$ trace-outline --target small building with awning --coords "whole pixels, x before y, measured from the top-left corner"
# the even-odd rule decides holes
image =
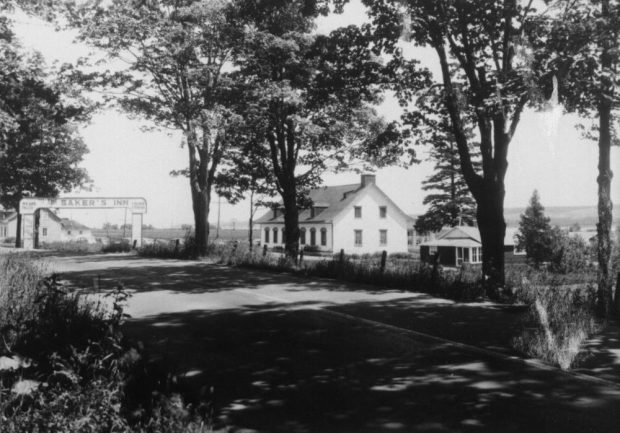
[[[420,244],[420,259],[425,262],[432,263],[436,255],[438,258],[438,263],[443,266],[456,267],[465,264],[477,265],[482,263],[482,249],[479,230],[475,227],[465,226],[459,226],[446,230],[442,230],[436,238]],[[513,261],[511,257],[518,256],[523,256],[521,251],[517,250],[515,239],[516,230],[507,228],[504,243],[504,249],[506,261]]]

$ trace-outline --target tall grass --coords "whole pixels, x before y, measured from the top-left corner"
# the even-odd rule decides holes
[[[578,364],[582,355],[582,347],[588,337],[597,332],[600,326],[596,319],[594,312],[595,286],[591,284],[581,284],[570,286],[554,284],[548,285],[531,285],[520,293],[520,297],[530,306],[524,330],[513,342],[515,348],[529,355],[558,366],[565,371]]]

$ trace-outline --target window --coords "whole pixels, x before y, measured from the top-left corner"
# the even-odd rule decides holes
[[[270,230],[269,228],[265,228],[265,237],[264,241],[266,244],[270,242]]]
[[[414,233],[415,233],[413,229],[408,229],[407,232],[407,240],[408,246],[413,246],[414,244],[414,239],[415,237]]]
[[[457,265],[461,265],[462,263],[466,263],[470,262],[469,257],[470,248],[469,248],[460,247],[456,248],[456,263]]]
[[[81,236],[83,233],[83,231],[80,230],[79,233]]]
[[[387,245],[387,230],[379,230],[379,241],[380,245],[384,246]]]
[[[326,228],[321,228],[320,232],[321,234],[321,244],[322,246],[326,246],[327,242],[327,232]]]
[[[71,231],[69,229],[67,232],[68,235],[71,235]]]
[[[47,236],[47,228],[42,228],[42,236]]]
[[[476,247],[472,248],[472,263],[475,263],[479,261],[478,256],[478,249],[479,248]]]
[[[302,228],[300,232],[300,243],[303,245],[307,244],[306,243],[306,229],[304,228]]]
[[[354,230],[354,245],[358,247],[361,247],[362,245],[362,230]]]
[[[380,218],[386,218],[387,214],[387,207],[385,206],[380,206],[379,209],[379,214]]]
[[[429,249],[429,254],[432,255],[437,254],[438,250],[437,246],[430,246]]]
[[[315,228],[311,228],[310,231],[310,244],[311,246],[315,246],[316,244],[316,230]]]
[[[478,263],[482,262],[482,254],[481,247],[475,247],[473,248],[472,249],[472,263]]]
[[[361,218],[362,216],[362,207],[360,206],[355,206],[354,209],[354,217],[357,218]]]
[[[278,243],[278,230],[277,228],[273,228],[273,243],[276,244]]]

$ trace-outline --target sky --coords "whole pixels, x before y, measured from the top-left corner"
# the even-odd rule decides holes
[[[106,110],[95,115],[90,124],[82,127],[81,132],[89,150],[82,164],[87,170],[94,183],[93,191],[74,191],[62,196],[107,196],[144,197],[148,204],[148,211],[144,218],[144,223],[164,228],[193,222],[189,184],[186,178],[169,176],[170,171],[187,167],[187,150],[182,146],[182,135],[174,131],[156,131],[144,132],[140,127],[146,123],[114,110]],[[583,139],[575,126],[578,117],[563,114],[560,106],[551,112],[525,111],[509,149],[505,207],[526,207],[534,189],[538,189],[543,206],[566,206],[595,205],[597,201],[597,174],[598,150],[595,142]],[[89,52],[88,47],[73,42],[75,34],[70,32],[57,32],[51,25],[17,12],[14,28],[24,47],[40,51],[48,62],[72,62]],[[377,183],[407,214],[419,214],[424,213],[422,181],[432,173],[433,163],[425,160],[426,152],[421,147],[417,154],[423,161],[408,168],[393,167],[377,170]],[[249,202],[242,202],[234,206],[215,197],[212,203],[210,222],[215,225],[219,208],[222,225],[230,226],[234,220],[237,226],[245,224],[249,216]],[[121,224],[126,220],[123,210],[88,211],[84,210],[64,211],[60,213],[96,228],[104,223]],[[356,0],[347,6],[343,15],[331,15],[318,21],[317,32],[326,32],[339,26],[363,22],[366,18],[364,9]],[[405,55],[418,58],[439,78],[438,65],[433,52],[403,43]],[[359,173],[326,174],[322,177],[325,185],[334,185],[359,182]],[[387,97],[378,111],[389,120],[399,119],[401,109],[393,98]],[[612,181],[612,201],[620,204],[620,171]],[[612,169],[620,166],[620,149],[612,148]]]

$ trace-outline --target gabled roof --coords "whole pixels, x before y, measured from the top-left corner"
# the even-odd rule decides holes
[[[408,225],[414,221],[406,214],[373,182],[368,184],[364,187],[360,184],[353,184],[333,186],[326,186],[314,189],[309,192],[309,197],[312,202],[316,212],[313,217],[311,209],[305,209],[300,212],[299,217],[299,223],[326,223],[333,222],[334,218],[349,206],[358,197],[361,192],[370,188],[374,188],[393,206],[407,219]],[[277,217],[273,218],[273,211],[269,210],[264,215],[257,219],[256,224],[267,223],[284,223],[284,214],[280,210]]]
[[[90,230],[90,228],[76,221],[66,218],[62,218],[61,221],[61,227],[66,230]]]
[[[332,221],[335,216],[346,207],[349,203],[353,201],[356,195],[361,189],[359,184],[349,184],[351,185],[328,186],[318,188],[310,190],[309,197],[313,204],[324,209],[312,216],[310,209],[306,209],[300,212],[299,218],[299,222],[327,222]],[[278,212],[278,216],[274,218],[272,209],[255,222],[260,223],[284,222],[284,216],[282,212]]]
[[[6,213],[4,216],[4,218],[0,218],[0,223],[7,224],[18,216],[17,212],[13,212],[11,213]]]
[[[480,234],[477,227],[465,226],[458,226],[448,229],[443,229],[437,237],[437,238],[421,244],[427,246],[444,246],[467,247],[480,246],[481,244]],[[510,246],[515,245],[515,235],[518,230],[513,228],[507,228],[504,239],[504,246]]]

